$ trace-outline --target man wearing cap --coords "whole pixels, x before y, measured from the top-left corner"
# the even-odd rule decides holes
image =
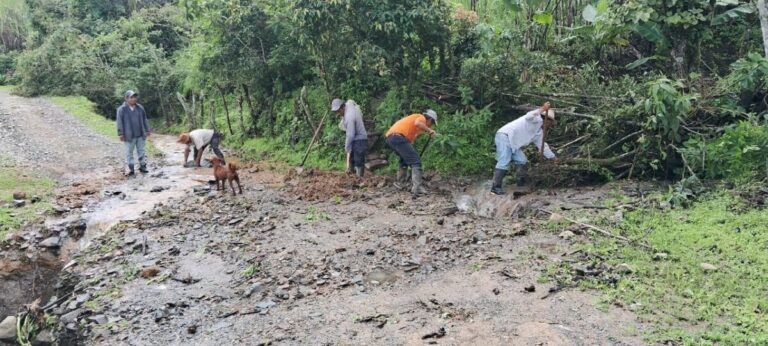
[[[128,175],[132,177],[135,173],[134,168],[134,157],[133,152],[136,151],[138,156],[140,167],[139,169],[141,173],[149,173],[146,166],[145,147],[145,139],[150,136],[150,129],[146,112],[143,106],[137,103],[137,98],[138,94],[131,90],[127,90],[124,95],[124,102],[117,110],[116,122],[117,126],[117,130],[120,140],[125,143],[127,164],[129,169]]]
[[[184,159],[183,166],[186,167],[186,166],[190,152],[190,146],[194,151],[193,156],[195,167],[201,167],[201,162],[202,156],[205,150],[209,145],[213,151],[221,160],[223,165],[225,163],[223,154],[219,148],[221,137],[219,133],[210,129],[197,129],[190,132],[180,134],[179,137],[178,142],[185,145]]]
[[[418,113],[410,115],[397,121],[386,133],[386,141],[389,147],[393,149],[400,158],[400,168],[397,174],[397,179],[396,184],[404,184],[407,179],[407,167],[410,166],[412,171],[412,187],[411,192],[415,195],[424,194],[425,191],[422,185],[422,179],[421,160],[420,156],[413,147],[416,138],[422,131],[427,131],[431,137],[437,133],[430,127],[437,124],[437,113],[433,110],[429,109],[424,114]]]
[[[541,150],[543,144],[543,155],[549,159],[558,160],[550,149],[547,143],[543,143],[543,136],[544,116],[554,121],[554,111],[550,109],[550,103],[546,102],[542,107],[535,109],[505,125],[498,130],[495,137],[497,163],[495,168],[491,192],[498,195],[505,193],[502,187],[502,181],[513,160],[517,170],[517,187],[520,192],[524,191],[528,179],[526,167],[527,159],[523,151],[523,147],[533,143]]]
[[[346,160],[346,172],[351,173],[353,167],[358,178],[362,178],[364,174],[365,164],[365,158],[368,144],[367,139],[367,134],[362,117],[362,113],[359,106],[352,100],[347,100],[346,103],[340,99],[334,99],[331,106],[331,110],[338,113],[342,118],[339,126],[346,134],[345,142]]]

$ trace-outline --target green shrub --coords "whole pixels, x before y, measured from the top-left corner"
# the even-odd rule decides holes
[[[768,178],[768,125],[760,125],[753,121],[742,121],[736,125],[727,127],[720,137],[709,141],[701,137],[689,139],[681,151],[692,169],[709,179],[724,179],[734,182],[747,182],[751,180]]]

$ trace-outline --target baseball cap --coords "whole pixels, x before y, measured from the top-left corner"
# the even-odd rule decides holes
[[[128,90],[124,93],[124,97],[129,98],[127,97],[137,96],[138,94],[132,90]]]
[[[430,109],[429,109],[423,114],[426,116],[430,118],[437,124],[437,114],[434,110]]]
[[[334,111],[338,111],[344,103],[344,101],[340,99],[337,98],[332,101],[331,110]]]

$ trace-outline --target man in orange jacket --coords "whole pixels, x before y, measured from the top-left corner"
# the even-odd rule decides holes
[[[397,180],[396,184],[404,184],[407,178],[407,167],[410,166],[412,171],[412,185],[411,192],[415,195],[425,194],[422,182],[421,157],[412,146],[417,136],[424,131],[428,132],[431,137],[437,133],[430,127],[437,124],[437,113],[430,109],[422,114],[418,113],[410,115],[396,122],[386,133],[386,141],[389,147],[393,149],[400,158],[400,168],[397,174]]]

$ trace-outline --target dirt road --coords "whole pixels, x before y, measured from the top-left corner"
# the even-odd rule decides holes
[[[487,195],[477,186],[433,179],[430,183],[433,195],[415,200],[380,177],[371,177],[362,185],[345,176],[311,171],[308,176],[285,178],[285,174],[257,165],[242,168],[246,194],[239,196],[208,190],[208,170],[181,169],[180,150],[168,137],[158,137],[155,144],[167,157],[147,176],[104,184],[84,205],[86,210],[62,218],[86,220],[88,225],[69,266],[61,272],[61,283],[46,311],[60,318],[56,333],[63,344],[134,345],[405,345],[641,345],[643,327],[629,311],[613,307],[597,309],[598,295],[544,281],[544,272],[569,259],[575,239],[560,239],[536,210],[596,204],[605,189],[591,188],[543,192],[515,201]],[[23,113],[32,107],[16,107],[13,112]],[[496,214],[496,219],[476,216]],[[0,93],[0,104],[8,100]]]

